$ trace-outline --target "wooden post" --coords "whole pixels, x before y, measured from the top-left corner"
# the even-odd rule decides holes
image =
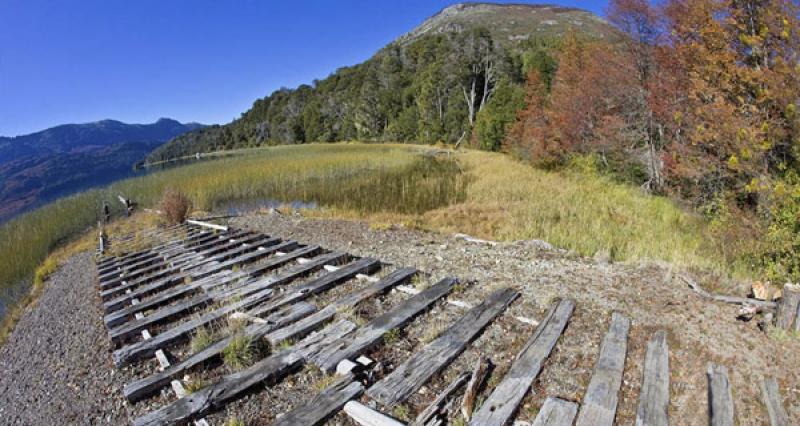
[[[710,421],[709,422],[710,426],[734,426],[734,409],[731,386],[728,377],[727,367],[709,364],[707,372],[708,382],[708,408]]]
[[[791,330],[798,314],[798,309],[800,305],[800,285],[788,283],[784,286],[782,298],[778,306],[777,317],[777,327],[787,330]],[[796,325],[794,329],[798,329]]]

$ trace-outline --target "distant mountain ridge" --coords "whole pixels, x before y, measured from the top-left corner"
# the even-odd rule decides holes
[[[283,88],[255,101],[252,107],[231,123],[204,128],[184,134],[161,146],[148,156],[147,161],[153,163],[199,153],[264,145],[353,140],[435,143],[441,141],[451,143],[470,137],[470,133],[482,120],[495,142],[501,137],[507,121],[524,100],[523,88],[527,67],[541,66],[543,72],[553,72],[553,57],[549,55],[568,32],[587,39],[613,40],[621,34],[605,20],[585,10],[542,4],[461,3],[446,7],[377,52],[373,57],[362,63],[338,69],[326,78],[291,89]],[[492,114],[480,113],[487,105]],[[505,114],[500,121],[493,116]]]
[[[51,200],[94,186],[106,184],[133,174],[133,165],[163,143],[181,134],[204,127],[197,123],[181,123],[175,120],[164,118],[150,124],[128,124],[114,120],[105,120],[89,123],[60,125],[39,132],[13,137],[0,137],[0,223],[17,214]]]

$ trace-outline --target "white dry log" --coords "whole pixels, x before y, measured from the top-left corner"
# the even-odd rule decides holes
[[[391,417],[370,408],[357,401],[353,400],[346,403],[343,409],[346,414],[357,423],[363,426],[405,426],[405,424],[398,421]]]

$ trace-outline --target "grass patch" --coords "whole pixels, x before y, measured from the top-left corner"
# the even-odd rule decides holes
[[[231,369],[235,371],[249,366],[256,362],[266,350],[262,343],[253,339],[249,336],[239,333],[235,333],[228,344],[223,350],[223,359],[225,364]]]
[[[210,383],[209,381],[201,378],[194,378],[184,382],[184,388],[188,394],[194,393],[208,386]]]
[[[214,334],[208,330],[208,328],[204,326],[199,328],[194,334],[190,342],[191,353],[197,353],[201,351],[211,345],[215,340]]]
[[[225,421],[224,426],[246,426],[246,424],[244,421],[234,417],[231,417]]]
[[[383,339],[385,343],[385,344],[389,345],[394,343],[396,342],[400,339],[401,333],[400,329],[398,328],[393,328],[389,330],[383,335]]]
[[[434,210],[423,215],[426,226],[439,231],[462,232],[481,238],[499,240],[542,239],[558,247],[574,250],[586,257],[605,249],[614,260],[650,261],[654,260],[666,261],[684,267],[695,267],[723,271],[730,267],[718,255],[713,239],[709,238],[705,221],[697,215],[687,213],[668,198],[645,195],[637,188],[614,182],[607,177],[591,174],[549,172],[530,167],[502,154],[469,152],[458,157],[471,179],[467,190],[466,201]]]

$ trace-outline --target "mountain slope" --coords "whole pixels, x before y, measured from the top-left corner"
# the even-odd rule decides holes
[[[172,119],[161,119],[151,124],[128,124],[112,120],[105,120],[93,123],[61,125],[31,134],[14,137],[0,137],[0,223],[21,212],[61,196],[67,195],[92,186],[105,184],[132,175],[134,163],[142,160],[146,154],[161,144],[183,133],[203,127],[197,123],[182,124]]]
[[[484,27],[489,29],[495,39],[504,44],[511,44],[540,35],[553,36],[562,36],[571,28],[594,37],[601,38],[615,36],[606,21],[590,12],[580,9],[553,5],[472,3],[462,3],[447,7],[429,18],[416,28],[400,37],[397,41],[401,43],[409,43],[427,35],[458,32],[477,27]]]
[[[351,140],[384,141],[455,142],[468,136],[473,127],[481,137],[478,143],[493,150],[524,99],[522,91],[526,73],[533,68],[550,75],[555,69],[553,50],[557,49],[563,36],[570,33],[585,39],[612,39],[619,36],[617,31],[602,19],[583,10],[544,5],[502,5],[481,3],[455,5],[444,9],[358,65],[341,68],[327,78],[293,89],[281,89],[258,101],[237,120],[222,126],[214,126],[185,134],[157,149],[147,158],[150,163],[202,152],[262,145]]]

